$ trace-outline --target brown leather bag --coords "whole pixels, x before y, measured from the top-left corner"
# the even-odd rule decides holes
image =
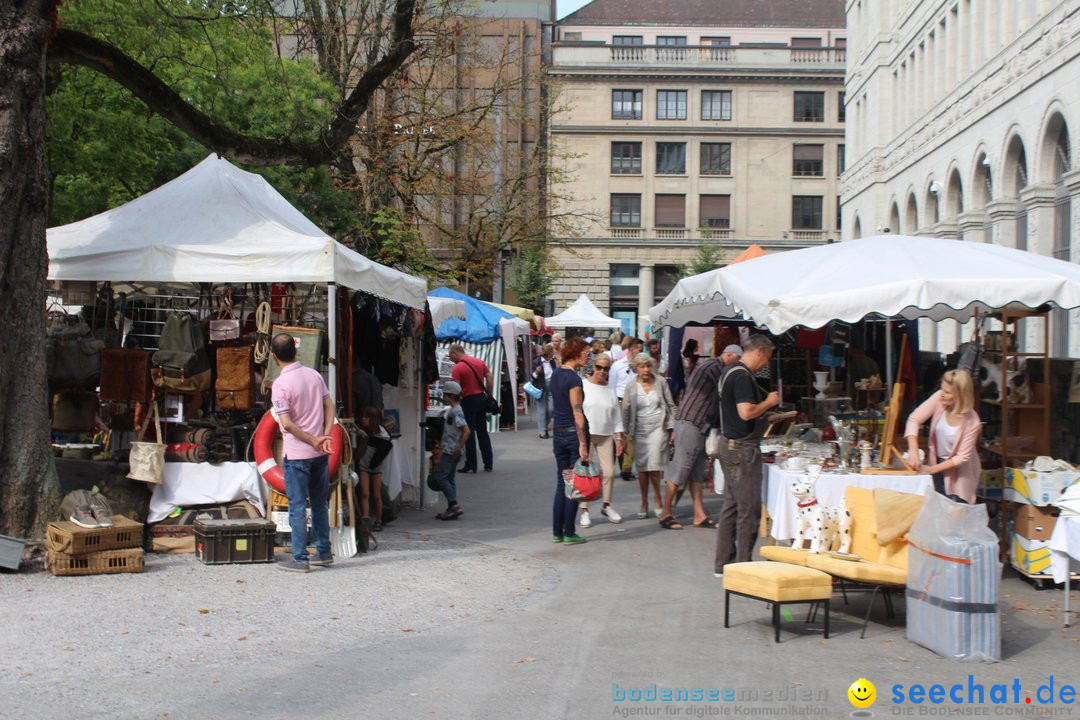
[[[227,410],[248,410],[254,405],[254,378],[251,346],[219,346],[216,351],[216,359],[217,379],[215,385],[215,396],[217,408]]]
[[[153,351],[136,349],[103,348],[101,360],[100,400],[128,403],[148,403],[152,388],[151,373]]]

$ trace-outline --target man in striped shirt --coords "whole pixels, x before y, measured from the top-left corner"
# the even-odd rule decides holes
[[[710,429],[719,425],[717,385],[725,365],[717,358],[707,358],[698,362],[687,383],[676,412],[674,428],[674,456],[667,475],[665,501],[660,524],[667,529],[682,529],[681,525],[673,519],[673,506],[675,497],[685,489],[688,482],[694,510],[694,527],[716,528],[716,524],[705,512],[703,501],[703,486],[706,476],[708,459],[705,450],[705,441]]]

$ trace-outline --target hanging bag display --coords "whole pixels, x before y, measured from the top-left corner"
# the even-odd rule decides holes
[[[218,408],[225,410],[248,410],[254,405],[254,379],[251,346],[221,346],[216,349],[216,363],[217,377],[215,383],[215,401]]]
[[[151,371],[153,351],[138,349],[104,348],[101,355],[101,374],[99,395],[101,400],[131,404],[148,402],[152,392]]]
[[[178,392],[195,393],[210,389],[211,372],[205,337],[202,327],[192,314],[184,312],[173,312],[168,316],[159,341],[159,349],[154,353],[152,376],[154,385]]]
[[[274,325],[270,335],[271,339],[280,333],[286,333],[293,337],[296,347],[296,360],[306,367],[321,371],[322,367],[325,362],[327,351],[327,340],[326,333],[322,330],[317,328],[282,325]],[[280,375],[280,367],[271,360],[267,365],[264,384],[268,386]]]
[[[58,389],[88,389],[97,384],[100,374],[101,352],[105,345],[104,341],[93,337],[91,328],[76,316],[67,316],[60,322],[55,324],[48,329],[46,343],[46,366],[47,376],[50,387]]]
[[[129,462],[130,468],[127,478],[154,484],[160,484],[163,480],[166,445],[161,441],[162,435],[161,423],[156,401],[152,399],[150,405],[150,409],[137,434],[137,439],[131,443]],[[147,442],[143,440],[152,414],[155,421],[156,435],[154,442]]]
[[[228,288],[222,295],[217,316],[209,321],[209,334],[211,343],[220,343],[238,339],[241,334],[240,320],[234,315],[232,297],[232,288]]]
[[[66,392],[54,394],[52,401],[52,414],[51,429],[60,432],[70,432],[87,433],[94,431],[96,419],[100,404],[97,394],[92,393]]]
[[[579,460],[572,469],[563,470],[564,490],[566,498],[573,501],[586,502],[595,501],[601,496],[602,488],[602,469],[597,465],[583,463]]]

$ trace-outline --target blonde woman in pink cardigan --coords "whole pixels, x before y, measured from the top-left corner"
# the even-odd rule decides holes
[[[908,447],[908,462],[922,473],[935,475],[935,487],[942,491],[941,479],[943,475],[943,494],[956,496],[968,503],[974,503],[981,470],[978,449],[982,428],[981,420],[975,411],[973,382],[969,372],[962,370],[950,370],[943,375],[940,389],[916,409],[908,418],[905,431]],[[918,461],[918,434],[921,426],[929,420],[929,454],[924,463]]]

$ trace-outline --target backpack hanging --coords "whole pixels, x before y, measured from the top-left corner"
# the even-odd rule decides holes
[[[154,385],[178,392],[196,393],[208,390],[211,380],[211,371],[205,335],[201,326],[192,314],[184,312],[171,312],[167,319],[159,341],[159,350],[154,353],[152,374]]]

